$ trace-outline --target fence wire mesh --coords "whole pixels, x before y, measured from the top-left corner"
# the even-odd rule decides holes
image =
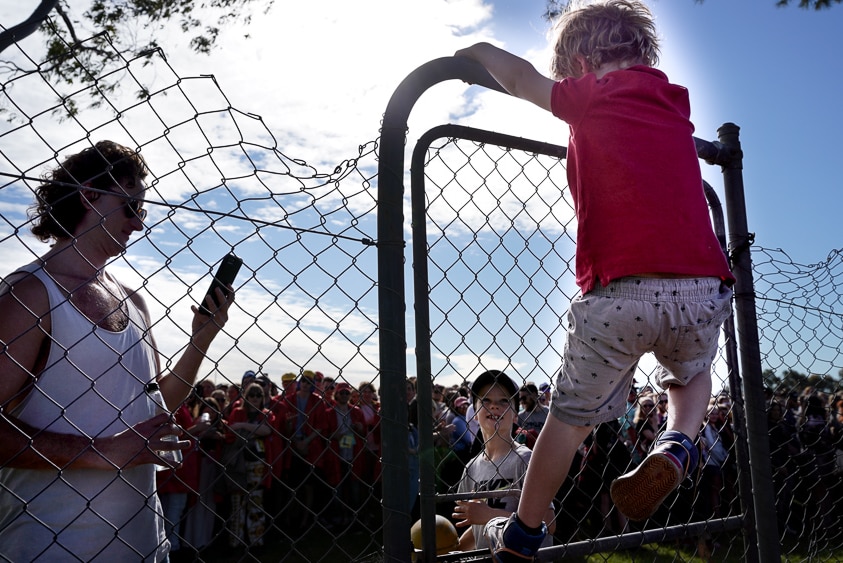
[[[502,369],[520,386],[521,411],[516,422],[516,440],[530,448],[547,415],[548,396],[562,359],[568,303],[579,293],[573,278],[576,222],[565,180],[564,160],[547,154],[514,149],[489,137],[482,140],[451,137],[432,143],[426,156],[424,193],[426,197],[430,340],[434,409],[419,409],[419,416],[432,416],[438,514],[451,516],[458,488],[466,463],[482,449],[482,436],[453,419],[465,416],[456,405],[460,396],[469,397],[472,378],[487,370]],[[555,544],[568,544],[637,531],[740,516],[734,437],[728,419],[732,408],[728,384],[728,368],[722,351],[715,364],[713,404],[718,398],[703,433],[708,449],[716,449],[722,456],[691,485],[678,490],[644,525],[628,522],[612,505],[607,491],[612,480],[640,463],[666,416],[668,395],[655,384],[655,363],[650,358],[639,366],[635,392],[630,394],[627,410],[614,423],[599,425],[579,449],[567,479],[556,496]],[[738,534],[734,542],[716,544],[710,536],[678,539],[675,556],[732,557],[740,558],[744,548]],[[462,374],[456,385],[442,385],[436,381],[454,373]],[[505,500],[487,500],[492,507],[506,508]],[[423,337],[417,337],[417,347],[423,346]]]
[[[200,369],[196,390],[182,406],[170,405],[193,442],[180,470],[155,475],[159,505],[142,502],[138,511],[161,511],[175,559],[215,561],[376,561],[391,538],[381,535],[380,471],[408,471],[379,464],[376,194],[378,140],[362,143],[357,153],[324,171],[284,152],[261,117],[233,108],[213,77],[182,76],[156,51],[75,87],[49,82],[42,64],[20,50],[16,55],[23,70],[5,80],[0,100],[4,120],[0,127],[0,250],[6,300],[20,280],[8,275],[49,250],[28,231],[38,216],[27,214],[44,171],[100,139],[112,139],[140,152],[150,169],[142,205],[149,211],[143,229],[109,265],[109,272],[146,301],[157,356],[171,370],[188,347],[193,305],[199,302],[221,257],[231,251],[248,258],[235,283],[236,301]],[[440,404],[409,411],[435,428],[431,450],[418,452],[420,464],[433,463],[437,493],[451,492],[477,445],[452,432],[455,402],[472,378],[485,369],[504,369],[519,383],[549,384],[561,360],[567,304],[577,293],[573,282],[574,222],[562,159],[490,144],[449,138],[429,147],[425,163],[432,385]],[[843,553],[842,428],[840,253],[834,250],[826,262],[807,266],[794,263],[784,251],[753,247],[758,319],[769,400],[770,434],[775,490],[753,493],[775,495],[785,560],[834,561]],[[746,554],[740,530],[674,537],[646,533],[741,516],[738,476],[733,415],[742,406],[728,389],[728,370],[723,352],[715,364],[713,405],[699,444],[713,461],[642,527],[628,558],[635,561],[744,560]],[[14,535],[24,528],[36,550],[31,558],[147,558],[160,546],[144,551],[130,544],[120,522],[107,521],[105,509],[94,516],[109,529],[89,557],[73,552],[58,509],[36,514],[37,498],[54,500],[55,487],[75,484],[72,468],[44,468],[32,499],[19,497],[23,452],[34,450],[39,432],[23,432],[16,417],[31,396],[56,401],[57,417],[67,432],[93,438],[43,383],[35,366],[19,365],[27,373],[22,386],[2,385],[2,459],[0,475],[0,556],[14,561]],[[607,483],[646,450],[646,431],[620,417],[617,425],[601,425],[584,444],[555,505],[557,545],[597,538],[621,538],[637,527],[624,521],[608,502]],[[234,400],[247,400],[247,370],[270,380],[262,389],[268,411],[262,418],[231,407]],[[133,373],[133,399],[102,409],[99,423],[114,432],[129,427],[131,404],[146,380]],[[654,365],[644,361],[638,373],[639,393],[630,403],[630,418],[651,400],[656,414],[662,393],[651,381]],[[356,415],[336,416],[344,408],[307,396],[309,379],[327,396],[348,384]],[[116,73],[139,92],[137,99],[121,107],[108,87]],[[71,491],[78,501],[98,512],[104,493],[80,488]],[[4,327],[3,370],[10,370],[15,342]],[[107,479],[121,487],[129,482],[125,468],[117,465]],[[99,373],[84,373],[83,390],[96,390]],[[528,447],[533,438],[526,419],[516,437]],[[590,560],[613,560],[615,547],[608,547]],[[420,507],[411,500],[406,509],[415,521]],[[124,310],[130,297],[124,295],[112,311]],[[447,501],[436,509],[450,517]],[[37,453],[49,464],[48,450]]]
[[[532,152],[516,152],[504,143],[454,137],[432,144],[427,153],[424,191],[426,199],[431,364],[433,397],[445,404],[433,407],[437,512],[447,516],[460,495],[453,495],[468,459],[477,453],[478,441],[469,455],[458,435],[441,436],[455,416],[455,400],[469,394],[471,377],[491,368],[505,370],[519,385],[533,383],[533,389],[521,389],[522,409],[515,432],[520,443],[532,444],[530,413],[524,413],[524,395],[528,408],[540,401],[534,389],[551,384],[561,360],[567,304],[576,293],[572,278],[574,239],[566,233],[571,229],[573,210],[568,201],[561,160]],[[841,556],[843,514],[843,371],[840,367],[840,253],[833,250],[826,262],[807,266],[795,263],[784,251],[753,247],[755,284],[763,362],[776,512],[785,560],[836,560]],[[740,466],[736,440],[746,433],[734,425],[743,406],[730,389],[727,356],[723,344],[712,374],[714,394],[698,442],[703,461],[695,478],[670,496],[654,516],[643,524],[628,522],[612,507],[607,489],[613,479],[635,466],[644,457],[668,407],[666,394],[654,382],[655,363],[641,362],[636,379],[639,388],[629,396],[628,412],[615,423],[598,426],[584,443],[557,497],[555,541],[567,545],[637,532],[662,545],[649,554],[635,546],[634,560],[673,555],[674,560],[746,560],[746,547],[737,528],[750,506],[741,507],[739,474],[749,468]],[[672,549],[664,546],[666,535],[647,536],[646,531],[677,526],[686,530],[674,537]],[[454,372],[468,374],[455,386],[437,384],[437,378]],[[540,406],[532,414],[542,421],[546,414]],[[585,551],[599,551],[613,544],[603,543]],[[611,559],[609,555],[597,553],[591,557]]]
[[[3,85],[0,159],[2,170],[2,251],[7,298],[22,280],[7,277],[18,267],[35,261],[49,249],[28,231],[40,218],[26,211],[34,202],[42,173],[100,139],[112,139],[143,155],[150,170],[142,205],[148,212],[142,230],[108,266],[110,274],[144,298],[151,321],[148,326],[165,369],[172,369],[188,347],[193,306],[201,301],[222,256],[231,251],[246,259],[234,284],[237,299],[202,365],[195,392],[183,406],[170,405],[193,443],[180,470],[156,473],[157,488],[175,556],[220,560],[351,561],[381,550],[376,406],[355,409],[354,428],[337,435],[337,408],[324,413],[327,403],[313,397],[304,406],[295,402],[309,375],[325,395],[348,383],[357,394],[377,376],[375,206],[373,190],[376,142],[363,143],[356,154],[322,172],[302,160],[285,155],[261,117],[233,108],[213,77],[180,77],[158,51],[74,90],[46,81],[43,66],[35,63]],[[22,528],[37,548],[26,552],[34,557],[132,559],[151,555],[111,531],[121,523],[108,521],[100,492],[78,492],[106,528],[102,545],[74,553],[60,516],[39,514],[20,497],[13,467],[21,452],[13,450],[3,457],[1,554],[13,560],[20,547],[9,539]],[[57,417],[64,431],[95,437],[44,383],[35,369],[28,369],[21,389],[3,388],[4,431],[22,413],[20,395],[56,400]],[[267,412],[262,425],[272,431],[266,436],[247,424],[255,414],[233,408],[232,402],[247,400],[248,371],[272,381],[263,387]],[[135,86],[143,94],[123,108],[97,88],[114,73],[122,75],[123,89]],[[100,402],[102,423],[114,432],[127,428],[132,414],[129,404]],[[56,488],[74,473],[54,471],[33,496],[55,500]],[[103,385],[98,373],[81,373],[80,392]],[[340,446],[341,437],[358,437],[348,460]],[[74,357],[73,345],[55,341],[52,348],[66,344],[66,357]],[[14,348],[16,341],[4,329],[4,344]],[[305,446],[295,443],[298,435],[315,441]],[[124,310],[129,298],[121,298],[114,309]],[[90,230],[109,222],[108,212]],[[378,397],[359,393],[375,406]],[[129,373],[141,385],[145,374]],[[145,398],[134,400],[146,409]]]

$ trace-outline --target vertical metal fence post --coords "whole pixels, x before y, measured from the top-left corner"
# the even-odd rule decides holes
[[[718,129],[719,140],[732,157],[728,163],[722,166],[729,231],[730,248],[733,270],[736,278],[735,295],[736,321],[742,370],[743,398],[745,402],[746,428],[754,497],[755,530],[758,538],[758,556],[762,562],[780,561],[780,551],[775,504],[775,493],[770,466],[769,436],[767,426],[751,258],[749,250],[752,238],[748,232],[745,198],[742,171],[742,156],[739,138],[739,126],[727,122]]]
[[[416,101],[427,89],[440,82],[451,79],[459,79],[500,91],[500,87],[482,66],[465,58],[447,57],[431,61],[418,68],[405,78],[391,97],[384,115],[379,151],[378,182],[378,273],[380,382],[383,393],[381,410],[383,467],[384,561],[409,561],[411,556],[409,531],[411,524],[406,502],[409,495],[407,422],[408,418],[405,389],[407,349],[405,315],[403,195],[404,155],[408,117]],[[425,544],[435,545],[435,537],[429,533]],[[428,529],[433,530],[431,515]],[[419,377],[431,377],[429,372]],[[416,337],[430,338],[428,334]]]
[[[428,251],[426,231],[427,211],[424,189],[424,156],[426,147],[418,143],[414,149],[411,167],[411,185],[414,287],[417,377],[417,397],[419,442],[420,488],[420,516],[423,523],[423,552],[418,563],[432,563],[436,558],[436,545],[435,536],[429,532],[435,519],[436,474],[433,437],[434,425],[430,415],[432,402],[432,366],[430,345]]]
[[[381,138],[378,174],[378,289],[379,347],[381,402],[382,475],[384,562],[410,562],[410,514],[404,507],[409,494],[407,412],[405,384],[406,376],[406,352],[403,217],[403,168],[406,118],[391,122],[385,119]]]
[[[744,402],[741,384],[740,367],[734,315],[734,311],[723,323],[722,331],[725,337],[724,352],[728,369],[728,381],[729,391],[735,406],[731,411],[733,431],[735,432],[735,452],[738,469],[738,489],[743,520],[742,529],[747,563],[758,563],[757,545],[758,541],[754,525],[753,501],[749,456],[746,437],[746,417],[744,411]],[[704,187],[709,206],[716,235],[725,255],[729,254],[723,210],[715,191],[705,180]],[[696,140],[700,157],[705,158],[707,153],[716,160],[705,160],[710,164],[727,164],[731,161],[716,144]],[[725,162],[716,161],[725,156]]]

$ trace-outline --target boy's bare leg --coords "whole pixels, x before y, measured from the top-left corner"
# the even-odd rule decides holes
[[[590,431],[592,427],[577,427],[562,422],[551,414],[547,420],[534,447],[528,466],[516,514],[506,517],[494,517],[485,524],[484,531],[495,563],[507,563],[532,561],[547,536],[548,528],[544,520],[551,502],[568,473],[577,448]]]
[[[518,517],[527,527],[536,528],[540,526],[551,502],[568,474],[576,450],[589,433],[594,427],[581,427],[568,424],[550,414],[540,433],[531,456],[517,512]]]
[[[712,389],[712,384],[710,372],[700,373],[684,386],[673,385],[667,389],[668,399],[668,418],[666,429],[682,432],[693,440],[699,432],[707,412]]]

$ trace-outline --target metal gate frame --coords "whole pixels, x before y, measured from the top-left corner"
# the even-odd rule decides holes
[[[742,172],[743,165],[738,126],[728,122],[719,128],[717,143],[695,138],[698,156],[709,164],[722,167],[729,232],[727,252],[736,281],[734,314],[724,325],[730,389],[735,407],[738,464],[747,470],[741,471],[739,483],[743,515],[728,518],[628,534],[548,548],[539,553],[542,560],[620,548],[695,534],[743,528],[746,547],[744,552],[750,561],[778,561],[780,556],[765,409],[750,248],[753,236],[748,232]],[[406,356],[405,246],[403,218],[405,145],[409,113],[425,90],[443,81],[454,79],[506,93],[481,65],[465,58],[445,57],[425,63],[405,78],[393,94],[384,115],[379,151],[378,184],[378,279],[380,380],[383,466],[384,561],[408,562],[412,559],[410,535],[411,520],[404,501],[409,493],[409,460],[407,451]],[[411,186],[417,374],[419,404],[429,404],[432,399],[425,222],[423,158],[431,141],[444,136],[471,139],[563,158],[565,147],[454,125],[444,125],[426,132],[414,149],[411,171]],[[432,464],[421,458],[422,561],[436,561],[434,528],[435,496]],[[721,245],[726,243],[719,201],[709,185],[706,194]],[[419,433],[422,439],[433,435],[429,417],[420,417]]]

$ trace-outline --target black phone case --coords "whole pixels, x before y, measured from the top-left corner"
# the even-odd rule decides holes
[[[243,262],[240,258],[233,254],[229,253],[223,259],[213,279],[209,289],[199,306],[199,311],[209,316],[211,313],[204,305],[206,297],[210,295],[215,305],[219,306],[214,289],[218,287],[222,289],[224,295],[228,295],[228,291],[227,286],[233,283]]]

